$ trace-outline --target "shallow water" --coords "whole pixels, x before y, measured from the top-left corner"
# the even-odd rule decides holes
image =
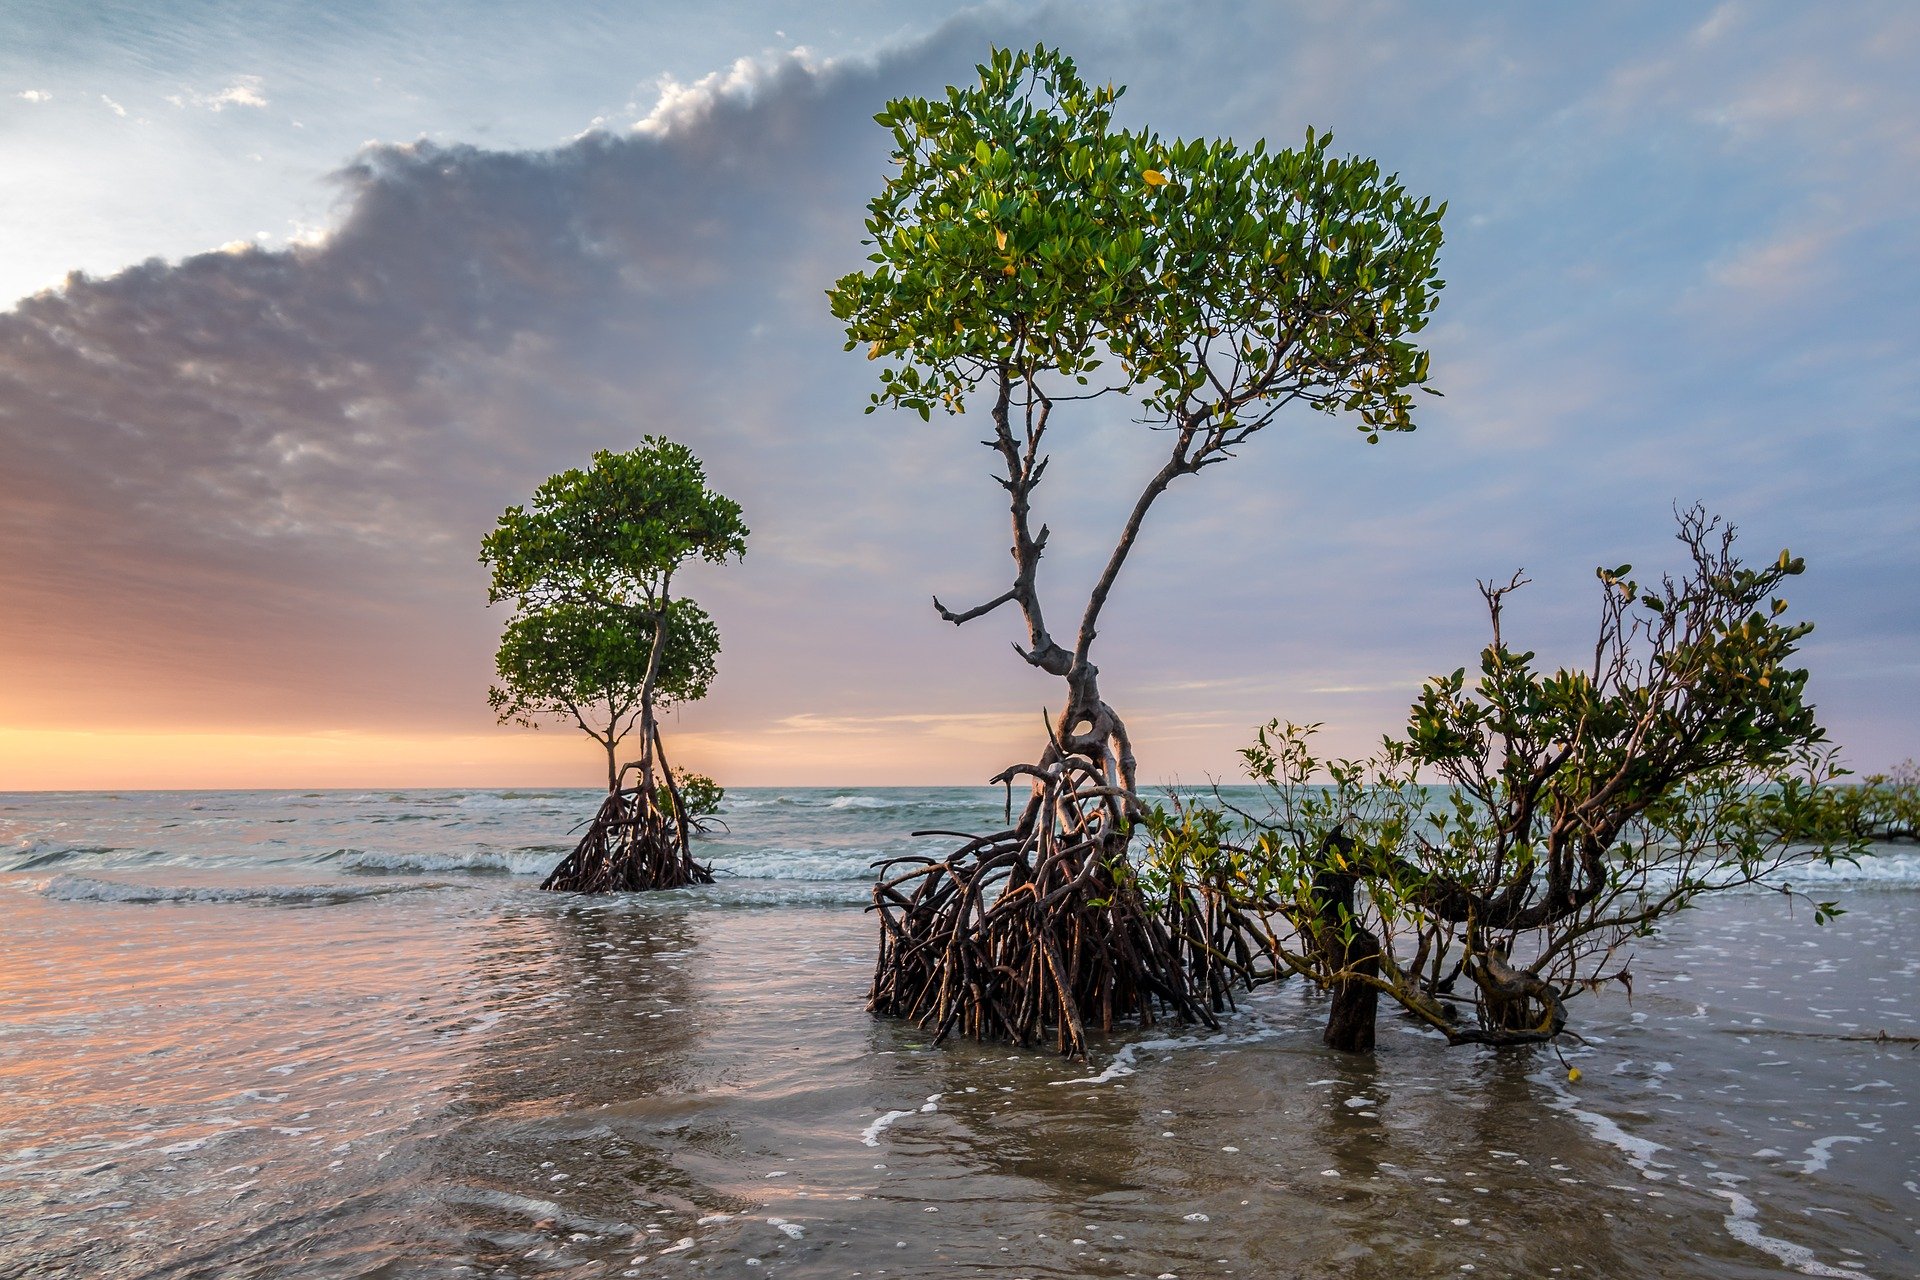
[[[728,877],[711,889],[596,902],[532,889],[594,800],[590,792],[0,796],[0,1274],[27,1276],[653,1275],[1074,1276],[1910,1276],[1920,1270],[1920,1051],[1869,1036],[1919,1034],[1920,901],[1908,851],[1822,889],[1851,910],[1825,929],[1767,896],[1734,897],[1690,914],[1633,960],[1637,993],[1576,1000],[1578,1084],[1553,1054],[1457,1050],[1392,1019],[1373,1059],[1333,1055],[1317,1045],[1317,999],[1294,986],[1261,994],[1217,1036],[1164,1027],[1116,1039],[1090,1068],[996,1047],[944,1045],[860,1010],[873,948],[862,886],[871,857],[940,842],[906,835],[917,827],[982,828],[1000,815],[998,792],[744,792],[730,802],[731,833],[702,850]]]

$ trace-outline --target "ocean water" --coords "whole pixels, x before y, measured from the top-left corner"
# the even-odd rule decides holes
[[[914,829],[984,830],[1002,819],[1002,793],[983,789],[739,790],[701,853],[722,875],[715,887],[613,900],[542,894],[534,887],[597,801],[593,791],[0,794],[0,1276],[570,1276],[1774,1276],[1909,1277],[1920,1273],[1920,1052],[1897,1038],[1920,1035],[1920,856],[1910,846],[1819,877],[1850,913],[1824,929],[1771,895],[1738,895],[1686,915],[1632,957],[1636,991],[1577,998],[1572,1014],[1586,1041],[1555,1052],[1455,1049],[1393,1017],[1371,1059],[1332,1054],[1318,1044],[1319,998],[1296,983],[1259,993],[1217,1033],[1166,1025],[1115,1037],[1089,1066],[997,1046],[943,1045],[861,1010],[875,942],[865,892],[874,858],[950,843]]]

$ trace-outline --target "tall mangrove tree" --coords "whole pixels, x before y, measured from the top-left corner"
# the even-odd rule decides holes
[[[838,280],[829,296],[848,343],[881,365],[872,404],[932,415],[979,411],[1011,517],[1012,583],[992,600],[937,614],[957,626],[1012,606],[1022,618],[1021,660],[1061,680],[1060,707],[1035,755],[997,777],[1031,788],[1016,822],[937,859],[910,858],[888,867],[874,893],[883,931],[870,1008],[948,1033],[1032,1043],[1049,1036],[1063,1053],[1085,1054],[1089,1027],[1154,1018],[1157,1009],[1210,1023],[1223,995],[1206,963],[1143,902],[1126,853],[1140,807],[1134,747],[1122,716],[1103,696],[1094,652],[1104,609],[1154,504],[1174,484],[1228,459],[1291,408],[1345,418],[1369,441],[1413,427],[1413,395],[1427,381],[1428,354],[1416,343],[1442,288],[1436,267],[1443,207],[1413,196],[1373,161],[1334,154],[1330,137],[1310,131],[1300,148],[1172,138],[1115,124],[1116,87],[1087,84],[1069,57],[1043,46],[1027,51],[993,50],[974,84],[937,98],[897,98],[875,117],[893,135],[895,172],[869,206],[870,267]],[[1104,397],[1123,399],[1162,442],[1161,462],[1141,478],[1089,473],[1065,481],[1083,490],[1133,489],[1102,570],[1064,629],[1046,608],[1040,571],[1050,532],[1035,510],[1057,410]]]

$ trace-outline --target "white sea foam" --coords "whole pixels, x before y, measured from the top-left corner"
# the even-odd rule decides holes
[[[1574,1095],[1562,1088],[1550,1073],[1536,1077],[1555,1095],[1554,1107],[1569,1114],[1582,1124],[1598,1139],[1622,1152],[1630,1165],[1650,1180],[1662,1180],[1668,1175],[1660,1170],[1669,1167],[1654,1159],[1655,1154],[1666,1149],[1662,1144],[1629,1133],[1613,1118],[1581,1107]]]
[[[890,852],[877,846],[827,850],[800,848],[768,847],[759,849],[713,851],[711,858],[716,870],[733,877],[772,880],[827,881],[872,881],[874,874],[871,863]],[[707,853],[696,846],[696,855],[705,857]]]
[[[1731,1210],[1724,1219],[1725,1228],[1735,1239],[1772,1257],[1784,1265],[1804,1275],[1837,1278],[1841,1280],[1864,1280],[1866,1273],[1862,1270],[1828,1266],[1820,1262],[1811,1250],[1803,1246],[1764,1234],[1759,1228],[1757,1207],[1751,1200],[1736,1191],[1715,1189],[1712,1194],[1728,1201]]]
[[[546,808],[577,803],[581,798],[580,794],[555,791],[520,792],[506,791],[502,792],[481,792],[455,795],[449,800],[454,808],[471,811],[507,811]]]
[[[1779,879],[1796,887],[1836,884],[1869,885],[1880,884],[1905,886],[1920,884],[1920,851],[1910,846],[1880,845],[1856,864],[1841,862],[1831,866],[1814,863],[1797,866]]]
[[[1135,1042],[1122,1047],[1104,1070],[1093,1076],[1051,1081],[1052,1085],[1101,1085],[1122,1077],[1136,1074],[1138,1053],[1200,1048],[1234,1047],[1261,1042],[1282,1035],[1280,1028],[1261,1027],[1240,1033],[1223,1033],[1218,1035],[1168,1038]]]
[[[875,1120],[862,1131],[861,1140],[867,1146],[876,1147],[880,1145],[880,1136],[898,1120],[916,1114],[917,1109],[888,1111]]]
[[[1797,1167],[1804,1174],[1813,1174],[1825,1170],[1831,1162],[1834,1146],[1841,1143],[1862,1144],[1869,1142],[1864,1137],[1841,1135],[1820,1138],[1811,1144],[1806,1150],[1807,1159],[1798,1163]]]

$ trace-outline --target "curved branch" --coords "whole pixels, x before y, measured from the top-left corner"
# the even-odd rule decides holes
[[[990,601],[970,609],[957,613],[946,608],[937,597],[932,598],[935,610],[942,619],[957,626],[992,612],[1001,606],[1020,599],[1020,589],[1016,586]]]
[[[1152,504],[1176,477],[1193,469],[1186,454],[1205,411],[1200,415],[1186,420],[1180,428],[1168,460],[1149,481],[1135,501],[1119,539],[1089,597],[1076,642],[1074,661],[1076,666],[1085,666],[1096,634],[1099,615],[1140,531],[1146,515]]]

